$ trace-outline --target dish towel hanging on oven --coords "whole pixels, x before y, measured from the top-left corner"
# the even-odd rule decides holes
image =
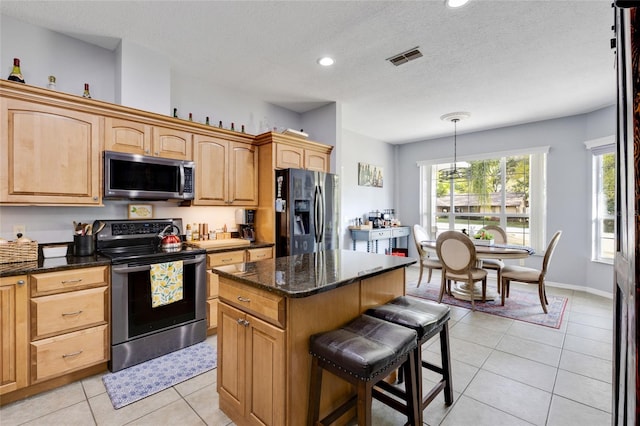
[[[183,260],[156,264],[151,264],[150,277],[152,305],[153,308],[173,303],[183,299]]]

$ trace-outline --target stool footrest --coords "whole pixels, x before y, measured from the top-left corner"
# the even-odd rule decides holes
[[[389,394],[385,393],[374,387],[372,393],[375,399],[396,410],[400,412],[408,412],[407,405],[396,399],[392,398]],[[389,389],[384,389],[387,391]]]
[[[357,394],[354,394],[351,398],[346,401],[332,412],[324,418],[319,421],[319,424],[324,425],[331,425],[349,410],[355,406],[357,401]]]
[[[433,387],[423,398],[422,403],[422,409],[424,410],[437,396],[441,391],[443,391],[446,385],[446,380],[441,380],[438,384]],[[447,404],[445,405],[449,405],[451,404]]]

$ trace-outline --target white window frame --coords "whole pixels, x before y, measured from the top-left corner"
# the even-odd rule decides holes
[[[547,178],[546,166],[547,162],[547,155],[550,150],[550,146],[540,146],[521,149],[478,154],[458,157],[456,162],[474,161],[526,155],[530,155],[530,205],[529,220],[530,244],[538,254],[543,253],[546,247],[547,198],[546,194]],[[427,230],[433,230],[436,225],[433,221],[435,217],[434,206],[436,187],[435,165],[454,161],[452,157],[447,157],[420,161],[416,163],[420,168],[420,216],[422,224]]]
[[[615,140],[615,136],[611,135],[603,138],[585,141],[584,143],[587,149],[591,152],[592,156],[591,167],[592,171],[591,212],[591,240],[592,246],[591,261],[613,265],[614,259],[600,256],[603,231],[601,225],[603,219],[611,219],[615,220],[615,215],[611,215],[601,214],[600,204],[601,200],[600,196],[600,190],[602,179],[602,154],[616,153]]]

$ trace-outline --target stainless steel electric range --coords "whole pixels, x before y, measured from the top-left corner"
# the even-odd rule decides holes
[[[185,246],[184,243],[179,251],[166,252],[161,248],[159,234],[169,226],[176,226],[182,234],[182,219],[151,219],[147,220],[103,220],[105,227],[96,235],[96,249],[98,253],[111,259],[111,357],[108,368],[114,372],[200,342],[206,339],[206,250]],[[152,306],[150,271],[153,264],[165,263],[182,260],[183,270],[183,299],[157,307]]]

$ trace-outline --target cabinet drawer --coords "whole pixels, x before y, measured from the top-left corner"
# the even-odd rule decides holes
[[[391,229],[392,235],[392,237],[396,238],[397,237],[404,237],[409,235],[409,228],[403,227],[399,228],[393,228]]]
[[[285,327],[285,298],[281,296],[249,286],[229,280],[223,277],[220,278],[219,297],[222,301],[222,299],[244,311],[250,313],[271,323],[281,327]]]
[[[99,286],[103,286],[108,283],[108,266],[99,266],[101,267],[85,268],[36,274],[30,276],[32,296],[39,296],[62,292],[72,291],[80,289]]]
[[[32,379],[34,383],[85,368],[108,360],[108,325],[103,325],[50,338],[31,343]]]
[[[212,253],[207,255],[207,266],[212,267],[245,262],[244,261],[244,249],[239,251],[233,251],[217,253]]]
[[[108,318],[108,290],[106,286],[101,288],[90,289],[35,298],[31,299],[32,338],[37,339],[50,335],[106,323]]]
[[[247,262],[251,262],[261,260],[269,259],[273,258],[273,247],[269,247],[265,248],[247,249]]]
[[[208,329],[217,327],[218,298],[214,298],[216,299],[207,300],[207,313]]]
[[[392,237],[392,233],[391,229],[385,229],[383,230],[371,230],[370,233],[370,240],[387,239],[391,238]]]
[[[211,271],[207,271],[207,298],[213,298],[218,297],[219,291],[219,276]]]

